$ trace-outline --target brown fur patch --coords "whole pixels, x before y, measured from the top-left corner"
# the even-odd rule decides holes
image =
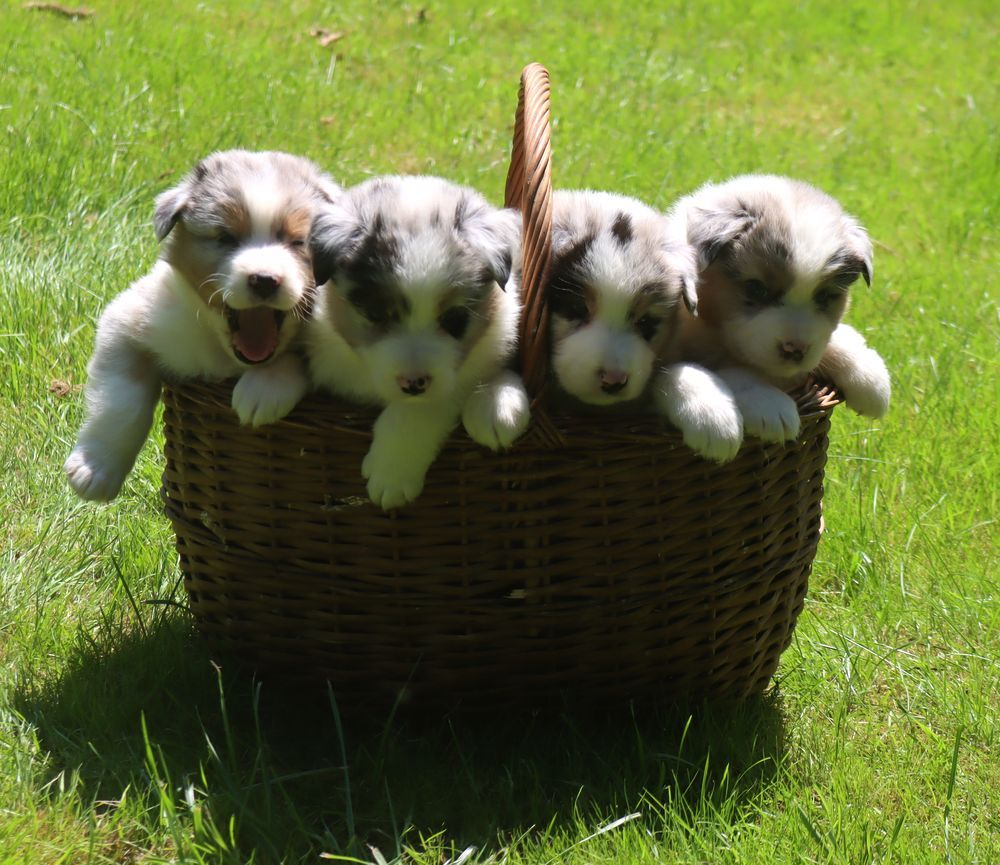
[[[252,231],[252,224],[249,212],[242,198],[230,198],[220,203],[220,215],[224,221],[228,231],[234,238],[241,239],[248,237]]]
[[[701,273],[698,290],[698,318],[705,324],[717,326],[737,315],[743,303],[741,288],[735,285],[720,263],[715,262]]]
[[[294,241],[304,241],[308,240],[312,219],[312,213],[309,209],[299,208],[282,213],[280,217],[276,218],[272,228],[272,232],[276,239],[284,243],[290,243]]]
[[[222,312],[223,304],[219,287],[214,277],[220,269],[219,250],[214,241],[194,235],[180,222],[175,227],[165,250],[165,258],[210,307]]]

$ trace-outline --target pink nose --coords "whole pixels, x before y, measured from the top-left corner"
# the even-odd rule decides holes
[[[808,344],[795,340],[787,340],[779,344],[778,349],[779,356],[784,360],[797,363],[802,361],[809,348]]]
[[[428,373],[414,376],[402,375],[397,376],[397,382],[401,390],[408,395],[419,395],[425,392],[429,386],[431,381],[431,377]]]
[[[609,394],[616,394],[623,390],[628,384],[628,373],[622,370],[611,370],[601,369],[599,373],[602,391]]]

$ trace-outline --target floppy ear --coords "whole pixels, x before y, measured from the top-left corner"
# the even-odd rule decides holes
[[[693,315],[697,316],[697,304],[698,268],[697,257],[694,247],[688,244],[668,240],[663,247],[663,254],[667,261],[669,266],[678,273],[682,299],[689,312]]]
[[[687,240],[696,249],[699,271],[704,270],[718,257],[725,248],[750,230],[758,219],[746,209],[738,205],[731,208],[707,208],[694,205],[688,208],[687,219]]]
[[[485,256],[487,267],[494,280],[503,290],[509,280],[515,262],[520,255],[521,233],[522,220],[520,212],[512,209],[496,209],[489,207],[484,207],[456,226],[470,246]]]
[[[354,209],[348,207],[342,196],[335,202],[319,211],[313,220],[310,232],[310,247],[312,256],[315,284],[319,286],[329,281],[359,247],[364,236],[364,227]],[[373,235],[378,234],[380,227],[378,219],[372,231]]]
[[[866,230],[851,219],[850,227],[847,233],[846,256],[852,264],[856,264],[858,272],[862,277],[870,288],[873,276],[873,250],[871,241]]]
[[[168,236],[181,215],[188,201],[191,186],[189,177],[184,179],[179,185],[162,193],[156,198],[153,222],[157,241],[161,242]]]

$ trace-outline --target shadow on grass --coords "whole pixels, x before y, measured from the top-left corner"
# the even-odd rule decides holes
[[[188,832],[206,831],[185,823],[192,796],[203,803],[215,828],[235,824],[235,838],[222,831],[216,840],[232,857],[212,861],[244,861],[256,850],[255,863],[314,861],[318,851],[355,855],[369,862],[366,843],[388,855],[399,854],[401,842],[417,847],[440,830],[461,849],[468,844],[495,849],[523,832],[572,831],[582,821],[594,826],[648,802],[703,801],[741,808],[765,792],[777,774],[783,749],[783,726],[778,697],[767,697],[738,704],[550,710],[543,713],[500,711],[490,716],[448,715],[342,716],[328,694],[291,689],[214,666],[186,616],[173,610],[141,633],[126,634],[107,626],[99,639],[82,639],[74,662],[58,681],[25,689],[18,708],[34,725],[56,768],[79,772],[85,794],[95,801],[116,802],[126,789],[175,815]]]

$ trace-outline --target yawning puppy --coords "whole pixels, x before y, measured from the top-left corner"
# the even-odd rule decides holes
[[[553,197],[553,259],[548,293],[552,342],[552,372],[561,391],[583,403],[600,407],[632,402],[640,408],[655,407],[680,429],[688,446],[709,459],[724,461],[735,457],[742,439],[740,419],[727,387],[707,370],[692,364],[666,364],[672,358],[680,306],[694,309],[697,274],[693,252],[686,242],[672,239],[670,223],[660,214],[636,200],[609,193],[587,191],[559,191]]]
[[[872,277],[872,247],[866,232],[834,199],[805,183],[778,176],[751,175],[704,187],[677,202],[671,213],[676,229],[696,248],[699,260],[698,317],[684,316],[681,347],[685,357],[715,368],[734,390],[747,433],[775,442],[796,437],[800,421],[794,401],[784,391],[801,383],[811,371],[834,381],[849,406],[864,415],[879,417],[887,410],[891,384],[883,361],[854,329],[840,323],[848,302],[848,288],[861,276],[869,285]]]
[[[477,192],[434,177],[388,177],[373,179],[349,190],[317,218],[312,235],[317,284],[327,283],[319,293],[314,316],[306,325],[306,345],[314,383],[342,397],[385,407],[374,424],[372,445],[361,467],[372,502],[388,510],[418,497],[428,468],[461,416],[471,437],[494,448],[509,445],[528,426],[528,400],[518,376],[503,370],[515,347],[519,305],[517,279],[511,276],[519,245],[520,218],[515,211],[492,209]]]
[[[154,218],[156,237],[165,244],[153,270],[115,298],[100,317],[86,391],[87,414],[76,444],[64,467],[72,487],[84,499],[109,500],[118,492],[147,435],[163,379],[240,377],[233,391],[233,406],[242,422],[256,425],[271,422],[286,414],[303,394],[307,383],[298,358],[285,350],[312,302],[315,289],[308,237],[315,209],[339,195],[339,188],[307,160],[277,152],[230,151],[213,154],[197,165],[179,185],[157,197]]]

